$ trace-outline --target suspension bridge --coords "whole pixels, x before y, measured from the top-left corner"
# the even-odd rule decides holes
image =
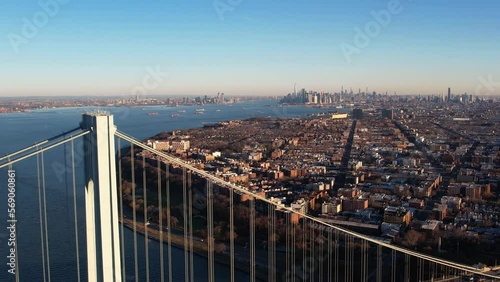
[[[14,224],[13,241],[15,246],[9,262],[15,269],[10,272],[12,281],[60,281],[54,275],[54,269],[68,270],[66,281],[254,281],[393,281],[500,281],[499,272],[489,271],[428,255],[394,245],[375,237],[360,234],[323,221],[300,210],[278,204],[262,195],[237,184],[225,181],[197,166],[153,148],[117,129],[110,114],[103,112],[84,113],[80,126],[0,158],[0,173],[8,176],[9,180],[0,184],[2,191],[9,193],[9,204],[22,202],[23,198],[15,196],[16,175],[28,174],[34,187],[23,187],[32,190],[31,199],[36,196],[37,244],[27,240]],[[54,239],[61,230],[55,231],[50,216],[52,207],[47,202],[50,196],[48,184],[59,171],[63,171],[63,181],[72,200],[68,209],[72,229],[64,229],[64,236],[70,237],[71,245],[60,246]],[[65,152],[61,155],[50,155],[50,165],[46,154],[62,146]],[[31,174],[17,169],[24,162],[30,162]],[[9,213],[10,221],[21,225],[23,218]],[[23,265],[27,252],[33,264]],[[32,246],[29,251],[22,251],[25,244]],[[40,275],[33,279],[33,271]],[[66,261],[60,266],[61,256]]]

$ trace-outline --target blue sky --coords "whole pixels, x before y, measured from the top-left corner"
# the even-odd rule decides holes
[[[2,0],[0,4],[0,96],[47,95],[130,95],[148,75],[148,68],[160,68],[165,75],[146,91],[145,95],[170,94],[212,94],[223,91],[228,95],[246,95],[255,94],[280,96],[292,91],[294,84],[307,89],[332,92],[351,87],[400,94],[439,94],[451,86],[454,93],[461,93],[500,94],[500,85],[495,84],[498,89],[491,91],[492,87],[480,87],[480,77],[500,82],[500,1],[432,1],[416,0],[360,1],[196,0],[123,0],[117,1],[59,0],[57,11],[47,16],[46,25],[37,24],[35,14],[43,19],[44,9],[40,3],[53,3],[58,0]],[[391,14],[388,24],[377,23],[371,11]],[[369,44],[355,45],[356,27],[369,38]],[[398,13],[388,11],[388,3],[399,2]],[[26,33],[26,22],[35,26],[36,32]],[[371,35],[366,35],[366,28],[376,26]],[[346,56],[345,45],[356,51]]]

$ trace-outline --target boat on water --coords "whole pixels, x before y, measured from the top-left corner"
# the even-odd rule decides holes
[[[185,113],[185,110],[180,110],[177,112],[181,113]]]
[[[220,112],[220,109],[217,109],[216,112]]]
[[[148,115],[150,116],[154,116],[158,115],[158,112],[149,112]]]
[[[172,114],[171,117],[179,117],[181,115],[177,114]]]
[[[206,111],[202,108],[200,109],[196,109],[196,112],[202,112]]]
[[[202,115],[200,114],[204,114],[204,112],[200,111],[196,111],[195,114]]]

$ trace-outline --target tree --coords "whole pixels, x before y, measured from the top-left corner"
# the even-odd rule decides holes
[[[179,220],[178,221],[177,217],[173,216],[170,217],[171,222],[171,226],[172,228],[176,228],[178,226]]]
[[[178,226],[179,222],[178,218],[174,216],[170,215],[170,213],[169,210],[165,209],[164,209],[162,213],[163,220],[164,223],[162,224],[166,225],[166,224],[165,220],[170,216],[170,223],[172,228],[176,228]]]
[[[235,210],[235,217],[236,221],[240,221],[247,222],[249,221],[249,218],[250,212],[248,207],[242,205],[238,205]]]
[[[214,227],[213,232],[214,238],[218,239],[218,240],[222,239],[221,237],[223,233],[222,234],[223,229],[221,225],[219,224],[218,224]]]
[[[413,247],[417,246],[418,243],[422,241],[425,237],[424,235],[412,229],[407,232],[406,231],[405,237],[402,243],[406,246],[409,247],[413,248]]]
[[[217,244],[215,244],[214,248],[214,252],[217,253],[221,254],[226,252],[227,248],[225,244],[221,243]]]
[[[235,231],[231,232],[232,231],[227,231],[225,236],[226,236],[227,239],[230,240],[232,236],[234,239],[235,240],[236,240],[238,236],[236,232]]]

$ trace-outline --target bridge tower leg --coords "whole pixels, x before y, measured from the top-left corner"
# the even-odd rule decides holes
[[[115,135],[116,128],[113,121],[113,116],[107,113],[97,112],[83,115],[82,128],[92,130],[84,138],[85,170],[85,184],[86,226],[87,248],[88,281],[122,282],[121,269],[118,211],[118,201],[117,194],[115,148]]]

